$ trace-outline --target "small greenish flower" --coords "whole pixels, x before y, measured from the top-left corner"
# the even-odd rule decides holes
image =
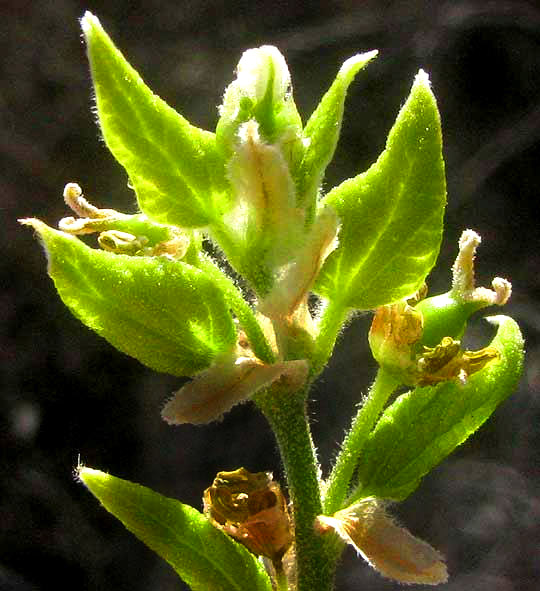
[[[369,334],[369,342],[374,357],[383,367],[390,368],[390,372],[400,376],[407,383],[415,379],[415,353],[416,345],[421,338],[423,331],[423,319],[422,314],[409,304],[407,300],[402,300],[394,304],[378,307],[374,316]]]
[[[91,204],[84,198],[81,187],[75,183],[68,183],[64,190],[64,201],[79,217],[66,217],[60,220],[58,227],[62,231],[75,236],[98,233],[98,244],[102,249],[118,254],[156,256],[167,256],[173,259],[182,259],[185,255],[190,244],[189,234],[174,226],[160,224],[149,220],[147,216],[143,214],[128,215],[111,209],[100,209]]]
[[[476,311],[487,306],[505,304],[510,296],[511,286],[509,282],[500,278],[493,279],[493,290],[476,287],[474,281],[474,255],[481,238],[474,231],[468,230],[463,233],[459,243],[459,253],[453,266],[453,288],[446,294],[425,299],[415,296],[411,299],[402,300],[397,303],[379,307],[376,311],[369,334],[370,345],[373,355],[380,365],[405,385],[425,386],[456,379],[464,383],[470,375],[479,371],[500,355],[492,346],[476,351],[461,350],[461,341],[454,337],[462,337],[468,318]]]

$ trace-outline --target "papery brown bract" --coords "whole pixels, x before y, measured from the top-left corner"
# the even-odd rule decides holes
[[[305,360],[295,360],[272,364],[266,364],[254,357],[228,357],[225,361],[217,363],[199,374],[175,393],[162,410],[162,418],[170,424],[205,424],[221,418],[223,414],[234,406],[247,400],[260,390],[281,379],[290,391],[298,390],[306,380],[309,366]]]
[[[316,529],[323,533],[332,529],[347,543],[352,545],[370,565],[384,576],[402,583],[436,585],[447,581],[448,575],[442,555],[427,543],[414,536],[406,529],[396,524],[386,513],[382,502],[373,498],[367,498],[330,516],[319,516],[316,521]]]

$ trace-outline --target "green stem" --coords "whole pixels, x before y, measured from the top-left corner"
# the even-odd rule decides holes
[[[336,462],[328,480],[328,484],[324,501],[324,513],[329,515],[341,509],[347,496],[349,487],[361,452],[368,437],[391,394],[400,383],[395,378],[380,368],[368,394],[353,421],[350,429],[346,435]]]
[[[205,256],[199,258],[199,266],[214,278],[217,284],[222,286],[226,298],[229,305],[236,316],[248,339],[255,355],[264,362],[269,363],[274,363],[276,359],[274,352],[259,323],[252,308],[244,298],[239,290],[234,284],[231,279],[222,272],[210,258]]]
[[[235,287],[231,286],[232,287],[227,294],[228,299],[232,309],[244,331],[256,356],[263,361],[267,363],[275,363],[276,357],[250,305],[244,299]]]
[[[297,591],[328,591],[332,589],[335,566],[334,561],[329,558],[329,549],[327,540],[316,533],[314,529],[315,518],[322,513],[322,507],[318,477],[319,469],[306,414],[306,392],[289,393],[270,391],[257,398],[257,402],[273,430],[280,450],[288,485],[288,489],[293,510],[297,572]]]
[[[279,565],[274,565],[275,569],[276,585],[277,591],[288,591],[289,587],[286,575],[280,563]]]
[[[336,300],[328,301],[322,313],[318,325],[318,335],[316,340],[314,352],[311,357],[312,376],[316,376],[320,373],[327,363],[332,353],[339,334],[347,317],[348,309],[340,302]]]
[[[237,250],[231,237],[230,230],[224,222],[222,218],[215,219],[210,227],[212,237],[226,255],[228,260],[236,259],[236,252]]]

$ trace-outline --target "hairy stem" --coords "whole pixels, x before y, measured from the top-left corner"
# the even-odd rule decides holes
[[[340,302],[336,300],[332,300],[327,303],[320,317],[318,325],[318,334],[315,345],[315,350],[310,359],[312,368],[312,376],[316,376],[320,373],[327,363],[332,354],[336,341],[346,319],[348,312],[347,308]]]
[[[293,394],[289,393],[271,391],[258,398],[257,402],[270,424],[277,440],[285,471],[293,510],[297,572],[297,591],[328,591],[332,589],[335,565],[329,554],[328,541],[316,533],[314,529],[315,518],[322,513],[322,507],[319,484],[319,469],[306,415],[305,401],[306,393],[302,391]]]
[[[353,474],[365,442],[390,396],[399,384],[395,378],[380,368],[367,396],[360,407],[342,444],[341,449],[329,478],[324,503],[324,513],[329,515],[341,509],[346,498]]]
[[[276,357],[251,307],[243,298],[236,288],[233,286],[226,295],[233,311],[245,332],[253,351],[258,358],[267,363],[275,363]]]
[[[275,582],[277,591],[288,591],[288,583],[287,578],[281,564],[279,565],[275,565]]]

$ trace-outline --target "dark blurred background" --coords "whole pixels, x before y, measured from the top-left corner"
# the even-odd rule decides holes
[[[78,590],[184,590],[172,570],[107,514],[71,475],[78,460],[200,507],[201,494],[219,470],[244,466],[254,471],[272,469],[279,480],[282,476],[272,434],[250,404],[235,408],[222,422],[204,427],[169,428],[158,416],[163,402],[182,382],[153,372],[118,352],[75,320],[59,300],[46,274],[44,257],[30,230],[17,226],[18,217],[36,216],[53,225],[67,213],[61,196],[65,182],[77,180],[95,204],[133,212],[134,200],[123,171],[105,148],[93,119],[90,79],[77,18],[90,8],[152,89],[196,124],[213,130],[221,97],[243,49],[264,44],[276,44],[288,59],[300,111],[306,119],[344,60],[357,52],[378,48],[381,56],[358,76],[349,93],[341,142],[325,181],[327,188],[367,168],[383,148],[386,135],[420,66],[429,72],[442,116],[448,183],[447,231],[438,266],[430,278],[431,292],[445,291],[460,231],[472,227],[484,237],[477,261],[479,282],[488,286],[494,274],[511,279],[515,293],[504,311],[518,319],[527,339],[527,366],[518,391],[500,408],[484,428],[426,479],[416,493],[394,509],[405,526],[446,554],[451,577],[444,590],[483,591],[537,590],[540,579],[540,398],[540,244],[537,207],[540,164],[540,6],[533,0],[366,1],[328,0],[316,2],[194,0],[113,2],[3,0],[0,4],[1,131],[0,136],[1,293],[0,570],[0,591],[55,590],[61,583]],[[365,344],[369,315],[353,320],[316,390],[309,410],[323,467],[326,472],[352,412],[373,375],[374,365]],[[337,590],[397,590],[348,550],[338,574]],[[486,342],[490,335],[479,320],[471,332],[474,342]]]

